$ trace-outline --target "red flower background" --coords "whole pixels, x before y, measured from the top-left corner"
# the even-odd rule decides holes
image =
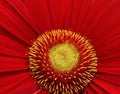
[[[0,0],[0,94],[32,94],[39,91],[39,94],[48,94],[46,90],[39,89],[36,83],[34,83],[34,80],[29,73],[29,69],[28,65],[29,63],[27,54],[28,52],[28,48],[32,46],[33,41],[37,39],[37,37],[47,30],[58,29],[65,29],[74,31],[79,32],[83,35],[90,39],[95,48],[99,60],[98,63],[98,71],[92,82],[91,82],[87,88],[85,88],[82,94],[118,94],[120,87],[120,0],[33,0]]]

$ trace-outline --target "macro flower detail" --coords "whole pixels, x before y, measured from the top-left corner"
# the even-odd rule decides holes
[[[37,38],[38,39],[34,41],[32,47],[30,47],[29,53],[30,71],[32,75],[35,79],[38,85],[43,88],[46,89],[48,89],[50,94],[72,94],[77,93],[83,90],[88,84],[92,79],[97,71],[97,68],[96,68],[98,60],[97,61],[96,53],[93,46],[91,44],[86,38],[74,32],[66,30],[53,30],[46,32]]]
[[[119,94],[120,84],[120,0],[33,0],[0,0],[0,94]]]

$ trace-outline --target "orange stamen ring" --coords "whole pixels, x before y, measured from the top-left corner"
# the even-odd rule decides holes
[[[59,30],[52,30],[44,33],[40,36],[34,41],[32,47],[29,48],[29,66],[31,75],[35,78],[36,83],[41,87],[48,90],[50,94],[72,94],[80,92],[91,82],[97,71],[97,65],[98,59],[95,52],[94,48],[88,39],[81,35],[71,31],[65,30],[61,30],[57,29]]]

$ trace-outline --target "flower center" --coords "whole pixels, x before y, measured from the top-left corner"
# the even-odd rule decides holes
[[[87,87],[94,77],[97,71],[97,65],[98,59],[96,53],[93,46],[89,40],[85,37],[75,32],[67,30],[61,30],[57,29],[59,30],[52,30],[44,33],[40,36],[34,41],[32,46],[29,49],[29,64],[30,72],[32,76],[35,80],[38,85],[44,89],[47,89],[49,92],[49,94],[77,94],[82,91],[85,87]]]
[[[70,71],[75,65],[76,67],[77,62],[78,64],[79,57],[79,53],[75,47],[74,46],[74,45],[67,43],[60,43],[62,44],[58,44],[52,47],[49,52],[50,61],[52,65],[53,69],[58,70],[56,71],[66,72]]]

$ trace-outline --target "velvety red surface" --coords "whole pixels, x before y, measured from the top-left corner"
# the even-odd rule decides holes
[[[37,84],[35,84],[33,79],[29,73],[28,63],[28,55],[27,57],[28,47],[32,46],[32,41],[34,41],[39,35],[47,30],[56,29],[66,29],[81,33],[81,35],[86,36],[91,42],[94,46],[99,60],[98,65],[98,72],[93,80],[88,87],[84,89],[83,94],[119,94],[120,84],[120,0],[0,0],[0,94],[48,94],[47,91],[38,88]]]

